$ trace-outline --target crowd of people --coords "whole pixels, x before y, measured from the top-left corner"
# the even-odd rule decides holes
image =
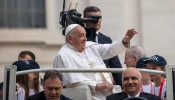
[[[144,49],[140,46],[130,46],[130,41],[138,32],[134,29],[128,29],[124,37],[118,40],[112,42],[111,38],[99,32],[101,25],[102,17],[101,17],[96,24],[87,22],[86,24],[88,27],[92,27],[96,29],[96,36],[95,41],[87,41],[85,29],[81,25],[77,24],[72,24],[68,26],[65,30],[65,35],[66,43],[61,47],[53,61],[53,68],[72,68],[76,69],[83,68],[95,69],[106,68],[122,68],[120,61],[117,55],[125,51],[125,59],[124,63],[127,67],[122,74],[116,73],[103,73],[99,72],[89,73],[61,73],[55,70],[50,70],[46,71],[43,79],[39,78],[39,73],[30,73],[16,76],[16,100],[70,100],[73,98],[69,98],[61,94],[63,88],[69,88],[76,87],[82,85],[87,85],[91,88],[92,100],[123,100],[127,98],[141,98],[138,100],[166,100],[166,77],[162,75],[158,74],[150,74],[143,72],[142,73],[136,68],[164,71],[167,64],[166,60],[162,56],[156,55],[151,57],[147,57]],[[40,68],[39,64],[35,60],[35,55],[30,51],[22,51],[19,55],[18,60],[11,65],[17,65],[17,71],[20,71]],[[102,16],[100,9],[94,6],[90,6],[85,8],[84,13],[84,18],[87,18],[91,15],[95,15]],[[2,92],[3,88],[0,88]],[[2,87],[3,82],[0,86]],[[2,93],[0,95],[2,98]],[[41,79],[43,82],[42,84]]]

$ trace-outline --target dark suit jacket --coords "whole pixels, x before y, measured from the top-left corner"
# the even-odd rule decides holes
[[[122,68],[122,66],[119,60],[118,56],[116,56],[112,58],[107,60],[104,60],[104,62],[106,65],[107,66],[111,68]],[[112,42],[111,38],[99,32],[98,37],[98,43],[103,44],[107,44],[105,43],[111,44]],[[112,75],[116,84],[117,85],[123,86],[122,85],[122,79],[121,81],[122,77],[122,74],[120,73],[112,73]]]
[[[122,92],[120,93],[118,93],[107,96],[106,100],[122,100],[128,98],[128,95],[126,93]],[[147,98],[145,99],[152,100],[161,100],[159,97],[152,94],[141,92],[139,96],[140,97]]]
[[[28,97],[27,100],[47,100],[44,94],[44,91],[43,91],[39,93]],[[72,100],[62,95],[60,96],[60,100]]]

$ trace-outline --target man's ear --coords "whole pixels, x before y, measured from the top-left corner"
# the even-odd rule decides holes
[[[135,57],[134,55],[134,60],[135,66],[136,66],[138,59],[139,61],[138,57]]]
[[[137,58],[139,57],[134,57],[135,65],[135,67],[139,59]]]
[[[61,82],[62,88],[63,86],[63,82]]]
[[[135,61],[137,64],[138,59],[139,61],[138,57],[135,57]]]
[[[142,87],[143,80],[141,78],[141,85]]]
[[[70,36],[71,35],[67,36],[67,41],[71,42],[72,41],[72,37]]]

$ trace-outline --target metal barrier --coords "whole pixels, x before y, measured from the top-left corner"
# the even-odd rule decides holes
[[[166,72],[165,70],[166,74],[166,98],[167,96],[166,100],[175,100],[175,91],[174,93],[175,89],[175,81],[173,84],[173,79],[175,78],[175,74],[173,77],[173,73],[175,73],[175,69],[174,71],[175,67],[175,65],[170,65],[166,66]]]
[[[39,69],[29,70],[16,72],[16,68],[18,67],[11,65],[7,65],[6,67],[5,65],[4,72],[4,77],[3,94],[3,100],[14,100],[15,96],[15,91],[16,75],[20,75],[29,73],[34,72],[44,72],[48,70],[57,70],[63,73],[71,72],[78,73],[84,73],[101,72],[112,72],[119,73],[123,72],[126,68],[115,68],[99,69],[83,69],[85,68],[77,69],[73,69],[59,68],[55,68]],[[172,85],[173,87],[172,78],[172,72],[171,74],[173,67],[175,70],[175,66],[166,66],[166,74],[165,72],[161,71],[150,70],[146,69],[138,69],[142,72],[154,73],[159,74],[165,75],[165,73],[167,77],[166,82],[167,80],[167,100],[173,100],[174,96],[173,97],[173,92]]]

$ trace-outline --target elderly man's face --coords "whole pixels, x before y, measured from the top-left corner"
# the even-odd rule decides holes
[[[60,97],[63,87],[62,81],[58,78],[53,78],[55,79],[49,78],[46,80],[45,81],[43,86],[44,90],[44,93],[47,99],[48,100],[58,100]]]
[[[80,26],[78,26],[72,31],[75,32],[71,34],[73,35],[68,37],[70,42],[69,43],[74,47],[80,52],[81,52],[85,49],[86,45],[86,40],[87,40],[86,36],[86,32],[84,28]]]
[[[136,57],[133,57],[129,55],[129,51],[127,51],[125,52],[125,56],[124,65],[125,63],[127,68],[130,67],[136,67]]]
[[[126,70],[123,74],[123,81],[122,79],[123,85],[122,83],[125,92],[129,95],[132,95],[130,96],[134,95],[134,96],[138,94],[140,90],[140,88],[142,84],[141,80],[141,76],[139,75],[139,71],[138,71],[134,68],[128,68],[130,69],[126,69]]]

